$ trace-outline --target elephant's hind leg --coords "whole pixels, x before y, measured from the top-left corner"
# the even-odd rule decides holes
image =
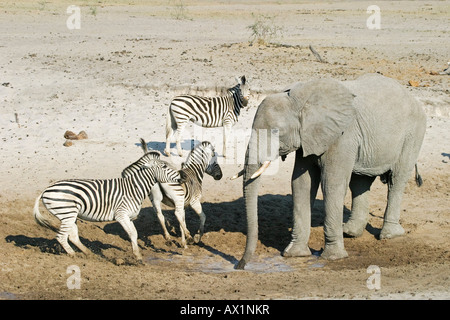
[[[364,176],[353,174],[349,185],[352,195],[352,203],[351,214],[349,220],[345,223],[343,227],[343,231],[345,235],[353,237],[357,237],[361,236],[367,224],[368,219],[369,207],[369,194],[370,188],[375,178],[376,177],[372,177]]]
[[[393,172],[388,185],[388,197],[386,209],[385,213],[384,218],[383,226],[379,236],[380,239],[388,239],[397,237],[403,235],[405,232],[404,228],[399,224],[400,216],[401,202],[403,197],[403,193],[407,183],[409,176],[406,172],[394,174]]]
[[[384,217],[384,223],[379,238],[384,239],[394,238],[403,235],[405,231],[399,222],[401,209],[401,203],[404,191],[413,169],[417,160],[417,156],[421,145],[413,144],[414,140],[408,140],[403,148],[403,151],[400,158],[391,171],[388,181],[388,194],[387,205]]]

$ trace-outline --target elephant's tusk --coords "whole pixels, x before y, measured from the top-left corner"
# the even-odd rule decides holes
[[[242,170],[230,178],[230,180],[234,180],[243,175],[244,171],[244,169]]]
[[[251,177],[251,179],[254,179],[260,176],[267,168],[270,164],[272,162],[268,161],[264,161],[264,162],[261,166]]]

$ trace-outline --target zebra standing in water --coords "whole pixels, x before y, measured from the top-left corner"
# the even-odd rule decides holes
[[[183,95],[175,97],[171,103],[167,114],[166,133],[166,147],[164,151],[170,157],[170,140],[176,129],[176,143],[178,155],[182,157],[181,139],[181,135],[189,120],[201,126],[211,128],[224,126],[223,147],[223,156],[226,157],[226,149],[227,139],[232,127],[238,120],[240,114],[241,108],[247,106],[248,100],[245,95],[248,89],[245,76],[243,76],[238,79],[238,85],[228,89],[226,95],[214,97],[203,97],[192,95]]]
[[[144,199],[149,193],[152,187],[158,182],[182,182],[182,177],[178,172],[168,167],[166,163],[160,160],[153,159],[148,161],[140,168],[127,178],[121,178],[105,180],[83,180],[79,179],[59,181],[45,189],[36,199],[33,213],[36,221],[39,225],[53,230],[57,232],[56,238],[69,255],[74,255],[74,251],[67,241],[69,240],[84,253],[88,253],[87,249],[81,242],[78,235],[78,229],[76,223],[77,217],[84,220],[102,222],[115,220],[119,222],[130,237],[133,252],[138,260],[142,260],[137,241],[137,232],[132,221],[137,217]],[[41,199],[47,210],[61,221],[59,228],[41,214],[39,210],[39,203]]]
[[[195,243],[200,242],[204,229],[206,218],[201,206],[202,186],[203,177],[205,172],[210,175],[216,180],[222,179],[222,171],[217,161],[217,157],[214,148],[210,142],[204,141],[194,147],[183,164],[180,172],[183,176],[184,183],[158,183],[152,188],[150,196],[154,209],[158,217],[164,233],[164,238],[168,241],[172,240],[165,225],[165,219],[161,209],[161,202],[170,207],[180,208],[180,205],[184,207],[188,205],[199,215],[200,221],[199,229],[194,238]],[[126,176],[132,174],[135,169],[130,166],[122,171],[122,176]],[[141,139],[142,149],[147,152],[145,141]]]

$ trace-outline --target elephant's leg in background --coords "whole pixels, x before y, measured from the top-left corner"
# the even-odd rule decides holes
[[[320,170],[317,165],[315,157],[311,157],[303,158],[302,151],[297,151],[295,163],[291,182],[292,186],[293,206],[293,224],[292,239],[290,243],[283,252],[283,256],[287,257],[298,256],[307,256],[312,254],[308,246],[308,242],[310,233],[311,221],[311,212],[320,182]]]
[[[376,177],[363,176],[359,175],[353,174],[350,181],[350,188],[352,195],[352,203],[351,214],[349,220],[344,224],[343,231],[347,236],[357,237],[361,236],[366,226],[368,221],[369,207],[369,198],[370,188],[372,184]]]

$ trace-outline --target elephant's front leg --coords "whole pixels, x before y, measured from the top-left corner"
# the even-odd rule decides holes
[[[328,156],[322,162],[321,181],[324,200],[325,218],[324,224],[325,242],[325,246],[321,256],[326,259],[333,260],[344,258],[349,256],[344,247],[343,234],[343,211],[345,194],[348,188],[353,166],[353,162],[344,156],[334,155],[332,157]]]
[[[301,151],[297,151],[295,164],[291,183],[292,187],[293,205],[293,224],[292,239],[290,243],[283,252],[283,256],[287,257],[300,256],[310,256],[311,252],[308,245],[311,223],[311,212],[320,182],[320,170],[316,163],[314,157],[303,158]]]

